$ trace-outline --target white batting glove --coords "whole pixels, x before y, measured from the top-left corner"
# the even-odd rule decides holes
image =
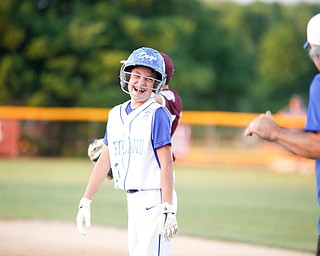
[[[166,203],[161,204],[161,208],[162,214],[160,222],[161,233],[164,239],[164,241],[169,241],[174,238],[174,237],[178,232],[178,224],[176,219],[176,215],[173,209],[173,206],[166,202]]]
[[[90,207],[92,200],[83,197],[80,201],[79,203],[79,207],[76,219],[77,227],[77,228],[80,233],[81,234],[85,236],[86,234],[85,229],[84,231],[83,223],[85,223],[85,227],[90,227],[91,225],[91,218]]]

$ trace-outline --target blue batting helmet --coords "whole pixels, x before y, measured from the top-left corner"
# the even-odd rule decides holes
[[[160,83],[156,83],[155,94],[159,93],[164,84],[166,80],[165,65],[164,59],[158,51],[154,49],[146,47],[141,47],[140,49],[134,50],[122,66],[120,70],[120,84],[123,91],[127,92],[125,89],[127,86],[128,79],[126,74],[130,73],[133,68],[137,66],[142,66],[147,67],[155,71],[158,79]]]

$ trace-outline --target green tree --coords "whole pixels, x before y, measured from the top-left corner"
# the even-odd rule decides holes
[[[175,77],[172,82],[173,87],[180,91],[184,102],[184,109],[244,111],[258,111],[270,103],[275,109],[282,104],[289,94],[303,92],[314,70],[311,64],[300,47],[305,37],[305,28],[307,20],[316,12],[318,5],[292,5],[269,4],[258,2],[246,5],[188,0],[169,0],[164,3],[157,0],[125,0],[121,1],[105,0],[79,0],[75,1],[51,0],[23,1],[15,0],[3,0],[0,4],[0,48],[1,52],[0,67],[0,104],[18,105],[110,107],[128,98],[119,88],[119,78],[120,60],[125,59],[133,49],[143,46],[150,46],[165,52],[172,56],[176,66]],[[281,93],[276,93],[281,86]]]

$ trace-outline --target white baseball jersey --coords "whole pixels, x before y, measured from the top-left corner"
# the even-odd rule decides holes
[[[129,190],[134,189],[161,189],[161,183],[160,165],[156,153],[156,148],[169,144],[171,144],[170,132],[171,126],[171,116],[167,109],[162,106],[152,99],[150,99],[142,105],[128,114],[127,112],[130,101],[128,101],[111,109],[109,114],[106,133],[104,141],[108,146],[111,165],[113,172],[115,189]],[[155,124],[154,116],[158,108],[162,108],[158,116],[162,115],[162,119]],[[161,139],[155,138],[160,134]]]

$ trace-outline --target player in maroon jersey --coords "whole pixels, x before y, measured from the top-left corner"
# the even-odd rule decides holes
[[[173,137],[175,131],[180,121],[180,120],[182,113],[182,101],[180,96],[178,92],[169,88],[169,84],[174,74],[174,64],[171,58],[166,54],[162,52],[160,52],[160,53],[164,59],[165,65],[166,81],[161,91],[155,98],[156,101],[167,108],[171,114],[172,118],[171,137]],[[173,160],[175,160],[174,151],[174,147],[173,150]]]
[[[166,82],[160,93],[159,93],[155,99],[158,102],[164,106],[168,109],[172,116],[173,121],[171,131],[171,137],[172,137],[179,123],[182,113],[182,101],[180,96],[178,92],[169,88],[169,84],[173,75],[174,75],[174,64],[170,57],[166,54],[162,52],[161,53],[162,57],[164,58],[166,75],[167,75]]]

